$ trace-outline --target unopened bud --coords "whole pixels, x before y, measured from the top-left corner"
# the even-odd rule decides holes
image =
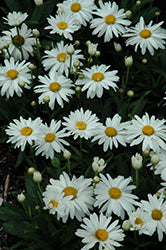
[[[70,55],[74,54],[74,50],[75,52],[73,45],[71,44],[69,45],[68,45],[67,49],[67,53]]]
[[[80,41],[78,40],[77,39],[74,43],[76,44],[74,45],[80,45]]]
[[[66,150],[64,150],[63,155],[63,157],[67,160],[69,160],[71,158],[71,154],[70,151]]]
[[[29,167],[27,171],[28,173],[29,174],[33,174],[35,172],[35,168],[31,167],[30,168]]]
[[[49,96],[45,96],[43,99],[44,104],[45,103],[48,103],[50,101],[50,97]]]
[[[130,57],[125,57],[124,61],[125,59],[125,66],[128,67],[132,66],[133,64],[133,60],[132,56],[128,56]]]
[[[32,33],[34,37],[39,37],[40,35],[40,33],[38,29],[34,29],[33,28]]]
[[[147,63],[147,59],[145,57],[143,60],[142,58],[142,63],[145,64]]]
[[[57,13],[59,14],[63,14],[64,12],[63,8],[62,7],[58,7]]]
[[[140,6],[141,5],[141,1],[137,0],[139,1],[136,1],[136,6]]]
[[[130,220],[124,220],[122,224],[122,229],[125,231],[129,231],[131,227],[131,225],[129,221]]]
[[[86,42],[86,46],[90,46],[88,45],[92,42],[89,40],[87,41]]]
[[[150,154],[150,150],[148,149],[147,149],[143,151],[143,153],[146,157],[147,156]]]
[[[130,18],[132,14],[133,13],[129,10],[128,9],[125,13],[127,18]]]
[[[31,63],[28,65],[28,68],[31,70],[33,70],[37,68],[37,66]]]
[[[21,80],[18,82],[18,85],[22,88],[25,86],[25,82]]]
[[[76,86],[75,89],[76,92],[80,92],[81,91],[81,87],[80,86]]]
[[[114,43],[114,47],[116,52],[120,52],[122,49],[121,45],[118,43],[114,42],[113,45]]]
[[[43,5],[43,0],[34,0],[34,1],[36,5],[36,6],[40,6]]]
[[[136,169],[140,169],[142,166],[142,160],[143,160],[142,156],[138,153],[136,153],[134,157],[134,154],[131,158],[131,163],[133,168]]]
[[[34,171],[33,175],[33,179],[35,183],[36,181],[38,183],[42,181],[42,176],[40,172],[38,171]]]
[[[78,77],[80,79],[84,79],[85,75],[83,74],[79,74]]]
[[[160,160],[159,155],[158,154],[154,154],[150,159],[150,162],[154,165],[158,164]]]
[[[134,96],[134,91],[133,90],[129,90],[128,92],[127,90],[127,96],[132,97]]]
[[[21,194],[18,194],[17,197],[18,202],[22,203],[23,202],[25,201],[25,196],[22,192]]]
[[[157,197],[158,199],[161,195],[161,193],[160,192],[156,192],[155,194]]]
[[[31,104],[32,107],[36,106],[36,101],[32,101]]]
[[[93,184],[94,182],[96,184],[100,182],[100,178],[98,176],[94,176],[93,180]]]
[[[159,16],[160,14],[159,10],[158,12],[157,10],[155,13],[155,16]]]
[[[97,50],[95,53],[95,56],[98,57],[101,55],[101,52]]]
[[[75,60],[73,63],[73,66],[77,68],[78,67],[80,66],[80,61],[79,60]]]

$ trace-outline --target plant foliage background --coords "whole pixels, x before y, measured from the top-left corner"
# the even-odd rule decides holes
[[[28,116],[34,119],[39,117],[45,122],[50,123],[51,119],[61,120],[69,115],[70,112],[81,108],[90,110],[104,123],[106,117],[112,117],[117,113],[122,117],[122,121],[130,121],[136,115],[142,117],[146,111],[150,116],[154,115],[159,119],[165,119],[165,111],[166,111],[164,98],[166,89],[166,50],[159,50],[155,51],[155,55],[151,56],[148,52],[143,56],[139,49],[136,54],[133,46],[125,47],[125,37],[114,38],[109,42],[104,43],[103,37],[97,38],[97,36],[93,35],[89,25],[83,26],[73,34],[73,42],[64,38],[65,43],[74,43],[74,41],[79,40],[81,45],[77,45],[86,59],[83,66],[84,68],[102,64],[111,65],[111,69],[116,69],[120,78],[117,91],[110,89],[104,92],[102,98],[87,99],[86,92],[76,92],[69,101],[64,103],[64,108],[61,108],[56,102],[54,110],[49,109],[48,103],[42,104],[38,104],[38,97],[33,90],[33,86],[38,85],[38,75],[46,74],[41,62],[45,49],[61,41],[61,37],[57,34],[51,34],[45,28],[48,15],[55,15],[59,1],[53,0],[45,0],[42,6],[36,6],[33,0],[4,0],[1,5],[0,33],[4,30],[9,30],[9,25],[5,23],[2,17],[6,17],[9,12],[17,11],[28,12],[28,17],[25,21],[29,28],[39,30],[40,34],[39,38],[40,46],[34,46],[34,56],[31,56],[27,61],[37,66],[32,72],[33,78],[31,89],[24,89],[21,98],[16,95],[7,99],[6,96],[0,96],[0,143],[3,144],[7,142],[8,137],[5,131],[8,125],[13,119],[17,119],[21,116],[28,120]],[[49,214],[47,210],[43,210],[44,202],[43,204],[42,195],[48,183],[50,178],[58,179],[61,173],[64,171],[71,175],[78,177],[82,175],[86,178],[92,178],[96,175],[92,169],[93,157],[98,156],[106,161],[107,165],[102,174],[108,173],[114,178],[121,174],[126,178],[131,176],[133,180],[132,184],[136,185],[135,170],[131,165],[131,157],[137,152],[143,155],[143,167],[139,171],[139,182],[137,187],[133,192],[141,199],[147,199],[147,194],[155,194],[160,187],[162,181],[159,175],[155,175],[146,165],[150,162],[150,156],[142,153],[141,145],[137,145],[132,147],[128,146],[125,147],[119,144],[118,148],[113,147],[112,150],[103,151],[103,147],[95,142],[83,139],[81,148],[79,139],[75,140],[70,135],[67,139],[70,145],[66,148],[71,152],[71,157],[69,161],[63,157],[63,152],[59,153],[55,152],[54,159],[47,159],[43,156],[36,156],[28,144],[23,152],[19,148],[15,149],[13,144],[8,143],[8,147],[14,149],[18,159],[13,167],[22,172],[25,178],[24,190],[18,190],[14,190],[12,194],[15,199],[15,203],[6,202],[0,208],[0,218],[3,222],[3,227],[5,231],[17,238],[17,242],[9,249],[63,249],[80,249],[84,246],[80,239],[75,235],[75,231],[80,227],[80,222],[75,219],[68,219],[66,223],[57,220],[56,215]],[[118,5],[126,11],[131,10],[132,14],[130,18],[133,27],[139,20],[142,15],[147,24],[152,20],[155,22],[163,21],[165,11],[159,8],[158,1],[142,0],[141,6],[136,6],[136,1],[124,0],[121,1],[115,1]],[[126,236],[119,249],[155,249],[158,247],[165,250],[166,238],[165,234],[162,242],[158,242],[157,233],[152,236],[142,234],[134,238],[134,232],[130,231],[125,231]],[[92,57],[93,61],[90,65],[88,61],[89,56],[86,43],[88,39],[93,43],[98,43],[98,49],[102,54],[98,57]],[[42,173],[42,181],[39,183],[34,182],[32,176],[27,171],[31,166]],[[133,58],[133,63],[129,70],[128,80],[127,73],[128,67],[125,66],[124,58],[130,56]],[[15,197],[23,191],[26,198],[23,203],[19,203]],[[114,42],[121,44],[122,50],[118,52],[115,50]],[[133,90],[134,94],[132,97],[127,95],[128,90]],[[0,54],[1,66],[4,61],[3,53]],[[76,76],[71,73],[70,77],[73,82]],[[158,11],[162,11],[160,16],[154,15]],[[35,106],[31,105],[33,101],[37,102]],[[146,58],[148,63],[141,63]],[[166,28],[165,22],[161,27]],[[123,222],[121,219],[120,222],[121,226]],[[98,7],[98,1],[95,2]],[[95,207],[94,211],[98,212]]]

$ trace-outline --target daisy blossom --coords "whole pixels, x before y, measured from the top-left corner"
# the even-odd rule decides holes
[[[80,0],[66,0],[68,1],[63,1],[63,3],[58,3],[57,6],[62,8],[64,12],[69,14],[74,20],[78,24],[86,26],[87,22],[89,22],[92,18],[92,13],[96,8],[96,6],[93,1],[85,0],[84,1]]]
[[[154,195],[148,194],[148,201],[142,200],[141,202],[141,206],[142,210],[146,212],[148,217],[149,214],[150,216],[149,222],[147,225],[148,230],[151,236],[156,230],[157,232],[159,241],[162,241],[163,237],[163,233],[166,233],[166,202],[163,198],[163,196],[160,196],[158,199],[156,195]]]
[[[87,69],[81,71],[82,75],[83,73],[85,77],[82,79],[77,79],[75,83],[77,85],[83,85],[82,89],[80,90],[84,91],[87,90],[87,98],[93,98],[96,96],[99,98],[101,98],[103,94],[103,89],[110,90],[108,89],[113,88],[116,92],[117,85],[115,82],[119,81],[119,76],[116,75],[118,71],[116,70],[111,71],[107,71],[110,67],[103,64],[99,65],[94,65],[89,69],[90,68],[85,68]]]
[[[33,145],[35,139],[36,140],[38,137],[39,132],[40,134],[40,129],[42,125],[42,121],[39,117],[34,120],[30,119],[32,118],[25,119],[21,116],[20,115],[20,120],[16,119],[13,120],[13,122],[10,122],[5,131],[8,136],[10,137],[7,141],[7,143],[11,142],[11,143],[15,144],[15,148],[21,148],[21,151],[25,151],[24,150],[27,144]]]
[[[123,176],[118,176],[118,177],[114,179],[108,174],[106,174],[107,178],[102,174],[100,174],[101,181],[96,186],[95,193],[96,197],[96,201],[94,205],[96,207],[101,207],[100,212],[105,212],[106,210],[106,216],[111,216],[112,212],[123,219],[124,219],[125,215],[125,211],[129,214],[134,210],[134,206],[132,205],[139,205],[139,203],[134,200],[139,198],[135,195],[130,193],[132,190],[136,188],[136,186],[134,185],[128,185],[131,181],[131,177],[125,179]]]
[[[41,95],[39,97],[39,103],[44,103],[43,98],[46,96],[50,96],[49,107],[53,110],[55,106],[55,102],[57,102],[61,107],[62,108],[64,107],[64,103],[63,101],[69,102],[68,96],[70,97],[71,95],[75,93],[75,91],[70,88],[74,86],[71,82],[73,82],[72,81],[62,75],[60,75],[56,72],[51,72],[50,71],[49,76],[39,76],[39,81],[43,84],[35,86],[34,91],[36,93],[41,93]]]
[[[160,175],[162,180],[166,181],[166,164],[165,166],[166,158],[166,151],[161,149],[157,154],[158,158],[159,158],[159,162],[156,164],[152,164],[151,161],[148,165],[147,163],[147,167],[150,167],[151,170],[154,170],[154,172],[157,176],[158,174]],[[155,155],[157,155],[153,152],[151,152],[150,155],[152,158]]]
[[[135,119],[132,120],[130,125],[127,128],[127,135],[128,139],[130,142],[130,146],[137,145],[141,143],[142,141],[142,151],[144,151],[148,148],[154,150],[152,151],[158,152],[161,148],[165,150],[166,150],[166,141],[165,143],[166,137],[166,130],[165,119],[159,120],[158,118],[156,119],[154,115],[150,118],[148,113],[145,113],[141,119],[139,116],[135,115]]]
[[[36,38],[32,37],[32,33],[31,29],[28,29],[28,27],[24,22],[19,29],[19,34],[22,50],[23,54],[23,58],[26,60],[29,59],[29,53],[32,57],[33,53],[33,46]],[[2,34],[4,34],[3,38],[6,43],[10,45],[9,46],[8,49],[11,56],[13,56],[16,61],[18,60],[22,60],[22,58],[20,50],[14,45],[13,40],[18,46],[19,44],[19,40],[17,31],[16,27],[6,31],[2,31]],[[7,52],[6,55],[7,57]]]
[[[125,131],[126,124],[125,122],[121,122],[121,116],[118,115],[120,114],[115,114],[112,119],[110,118],[106,118],[106,126],[102,125],[97,128],[96,129],[94,137],[92,140],[92,142],[98,140],[98,144],[100,145],[103,144],[103,149],[105,153],[108,149],[112,150],[113,146],[114,145],[117,149],[118,147],[118,143],[123,144],[121,145],[126,146],[126,129]]]
[[[61,125],[61,121],[56,121],[53,119],[52,119],[49,127],[46,123],[41,127],[39,136],[38,137],[35,141],[35,150],[36,150],[35,154],[37,155],[41,154],[46,157],[46,159],[50,158],[53,159],[54,157],[54,152],[58,152],[59,153],[65,149],[63,145],[67,146],[70,144],[64,140],[63,137],[67,137],[69,133],[65,133],[64,129],[60,130],[59,129]]]
[[[94,135],[94,132],[96,128],[98,125],[98,120],[99,120],[96,116],[96,114],[92,114],[92,111],[88,110],[84,111],[81,107],[79,111],[77,108],[77,110],[73,112],[73,111],[70,112],[69,117],[64,117],[65,122],[62,123],[65,127],[70,133],[70,134],[74,136],[74,140],[78,138],[79,137],[83,138],[88,139]]]
[[[92,206],[94,202],[93,193],[92,180],[91,178],[84,178],[83,174],[79,177],[77,179],[75,175],[74,175],[70,178],[68,174],[64,172],[60,175],[59,180],[50,179],[50,183],[52,184],[47,186],[47,190],[56,190],[56,192],[64,194],[63,195],[63,197],[68,197],[69,195],[71,199],[67,202],[64,213],[62,219],[65,224],[69,216],[72,220],[75,216],[79,221],[86,215],[84,214],[89,214],[89,209],[92,209]]]
[[[16,26],[20,25],[24,20],[25,22],[25,20],[28,16],[28,14],[27,13],[23,13],[14,11],[12,12],[13,13],[9,12],[6,19],[6,17],[3,17],[4,20],[6,20],[8,25],[12,26]]]
[[[75,23],[72,17],[67,14],[68,13],[65,13],[61,14],[57,14],[55,17],[51,16],[48,18],[47,17],[48,22],[50,25],[45,27],[45,29],[51,29],[50,34],[54,34],[56,33],[60,35],[60,36],[63,35],[66,39],[73,40],[72,34],[80,28],[80,26]]]
[[[15,62],[13,57],[12,56],[9,60],[7,59],[4,60],[4,62],[5,66],[1,66],[0,69],[0,80],[1,94],[2,96],[6,94],[6,98],[13,97],[14,93],[16,93],[19,97],[22,95],[23,91],[21,87],[19,86],[19,82],[23,82],[25,83],[24,88],[29,89],[30,87],[31,86],[27,85],[31,83],[31,75],[28,66],[29,63],[25,63],[25,60],[19,63],[18,61],[16,62]]]
[[[135,27],[126,28],[126,33],[122,36],[126,37],[130,37],[126,40],[126,46],[131,45],[135,45],[135,53],[140,45],[141,51],[141,53],[144,55],[146,52],[147,49],[153,57],[154,54],[154,49],[156,49],[156,50],[160,48],[163,49],[165,49],[165,45],[164,47],[165,42],[164,39],[166,39],[166,30],[161,28],[161,26],[163,23],[163,21],[153,25],[153,21],[149,21],[151,22],[147,25],[146,25],[143,17],[141,16],[139,21],[135,26]]]
[[[121,36],[125,31],[126,26],[130,25],[131,21],[125,19],[126,17],[126,15],[124,9],[120,9],[119,11],[119,6],[114,2],[111,3],[110,1],[105,3],[102,3],[102,1],[99,2],[100,8],[92,13],[100,17],[96,18],[93,18],[93,20],[91,22],[90,28],[94,29],[92,33],[92,34],[96,35],[97,33],[99,38],[100,37],[103,35],[104,35],[104,42],[108,42],[112,39],[114,35],[118,38],[120,34]]]
[[[49,70],[56,72],[56,70],[59,74],[63,74],[64,73],[68,78],[70,66],[70,57],[67,53],[68,44],[64,45],[64,41],[60,41],[62,42],[57,43],[57,47],[45,52],[46,55],[42,58],[44,59],[42,62],[45,70]],[[84,59],[84,56],[80,54],[81,50],[74,50],[74,54],[72,54],[72,59],[71,66],[73,66],[73,62],[76,60],[80,60]],[[81,61],[80,63],[80,67],[82,65]]]
[[[122,230],[118,224],[119,222],[118,220],[114,221],[112,221],[112,217],[107,217],[105,216],[101,213],[99,216],[95,213],[91,214],[89,218],[83,218],[83,223],[79,226],[81,226],[81,229],[77,229],[75,233],[77,236],[83,238],[81,243],[85,243],[85,246],[80,249],[83,250],[91,249],[98,243],[99,246],[98,249],[101,250],[105,248],[115,250],[115,247],[119,247],[122,245],[118,242],[120,241],[120,242],[124,240],[125,235]]]
[[[139,208],[137,208],[137,210],[130,213],[129,215],[129,219],[130,225],[131,225],[130,230],[133,231],[137,230],[140,235],[142,234],[146,234],[149,235],[149,233],[147,225],[149,222],[149,216],[147,216],[147,213],[146,213]]]
[[[49,210],[49,213],[54,215],[55,213],[57,216],[58,221],[60,218],[60,217],[64,216],[64,212],[66,204],[72,197],[73,196],[66,196],[65,198],[63,193],[56,192],[58,191],[56,190],[51,190],[46,187],[46,191],[42,193],[43,197],[43,201],[45,205],[43,208],[45,210]]]

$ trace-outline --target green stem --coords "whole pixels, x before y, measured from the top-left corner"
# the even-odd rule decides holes
[[[38,38],[36,36],[36,53],[39,63],[39,75],[41,73],[42,69],[42,59],[40,51]]]
[[[71,74],[72,66],[72,54],[70,54],[70,62],[69,71]]]
[[[129,76],[129,72],[130,68],[128,65],[126,75],[125,88],[126,90],[127,88],[128,80]]]
[[[136,169],[136,186],[138,189],[139,181],[139,176],[138,169]]]
[[[82,151],[82,138],[80,136],[79,139],[80,151]]]
[[[69,176],[71,172],[70,163],[70,159],[67,159],[67,164],[68,170]]]

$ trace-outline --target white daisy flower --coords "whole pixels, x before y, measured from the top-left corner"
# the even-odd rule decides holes
[[[98,183],[95,189],[96,201],[94,205],[96,207],[101,207],[100,212],[105,212],[106,210],[106,216],[111,216],[112,212],[123,219],[124,219],[125,215],[125,211],[129,214],[134,210],[134,206],[132,205],[139,205],[139,203],[134,200],[139,198],[135,195],[130,193],[132,190],[136,188],[136,186],[134,185],[128,185],[131,181],[131,177],[125,179],[123,176],[118,176],[118,177],[114,179],[108,174],[106,174],[107,178],[104,175],[100,174],[100,183]]]
[[[148,230],[151,236],[156,230],[157,232],[159,241],[162,241],[163,237],[163,233],[166,233],[166,202],[163,198],[163,196],[160,196],[158,199],[156,195],[154,195],[148,194],[148,199],[149,201],[142,200],[141,202],[141,206],[142,210],[146,212],[150,219],[149,218],[149,222],[147,225]]]
[[[4,60],[4,62],[5,66],[1,66],[0,69],[0,78],[1,96],[6,95],[7,98],[12,97],[13,97],[14,93],[16,93],[20,98],[21,94],[22,96],[23,90],[19,85],[20,82],[24,82],[25,83],[24,88],[29,89],[30,89],[29,83],[30,85],[31,81],[31,75],[28,66],[29,63],[25,63],[25,60],[19,63],[18,61],[16,62],[15,62],[13,57],[12,56],[9,60],[7,59]]]
[[[94,156],[92,164],[92,168],[95,173],[99,173],[103,171],[103,170],[106,166],[107,165],[104,160],[103,158],[95,157]]]
[[[97,33],[99,38],[100,37],[103,35],[104,35],[104,42],[108,42],[112,39],[114,35],[118,38],[120,34],[121,36],[125,31],[126,26],[130,25],[131,21],[127,20],[126,19],[126,15],[124,9],[120,9],[119,11],[119,6],[114,2],[111,3],[110,1],[105,3],[104,4],[101,0],[99,3],[100,6],[101,7],[92,13],[100,17],[96,18],[93,18],[93,20],[91,22],[90,28],[95,28],[92,33],[92,34],[96,35]]]
[[[64,41],[60,41],[62,42],[57,43],[57,47],[45,52],[44,60],[42,61],[44,68],[46,71],[50,69],[52,71],[60,73],[58,74],[62,74],[64,73],[68,78],[70,66],[70,64],[73,68],[73,62],[76,60],[80,60],[84,59],[84,56],[80,54],[81,50],[74,50],[74,54],[72,54],[72,62],[70,63],[70,56],[67,52],[68,44],[64,45]],[[80,63],[80,67],[82,65],[81,61]]]
[[[63,195],[63,197],[72,196],[72,199],[69,200],[66,205],[64,213],[65,213],[62,218],[63,222],[65,223],[69,216],[72,220],[75,216],[80,222],[85,215],[85,214],[89,214],[89,209],[92,209],[92,206],[94,202],[93,193],[92,180],[91,178],[84,178],[83,174],[81,176],[77,178],[73,175],[71,179],[67,173],[64,172],[60,175],[59,180],[50,179],[50,183],[52,184],[47,186],[47,189],[51,190],[55,190],[56,188],[57,192],[64,194]]]
[[[56,121],[53,119],[52,119],[49,127],[46,123],[41,127],[39,136],[38,137],[35,141],[35,150],[36,150],[35,154],[37,155],[41,154],[46,157],[46,159],[50,158],[53,159],[54,157],[54,152],[58,152],[59,153],[65,149],[63,145],[67,146],[70,144],[62,138],[68,136],[68,133],[65,133],[64,129],[60,130],[59,129],[61,125],[61,121]]]
[[[152,163],[151,161],[148,165],[147,163],[147,167],[150,167],[151,170],[154,170],[154,172],[156,175],[160,175],[162,180],[166,181],[166,164],[165,166],[166,158],[166,151],[165,151],[161,149],[157,154],[159,160],[157,164],[152,164]],[[156,155],[156,153],[152,152],[150,154],[151,158],[152,157]]]
[[[96,6],[93,1],[85,0],[84,1],[80,0],[66,0],[68,1],[63,1],[63,3],[58,3],[57,6],[62,8],[64,12],[69,14],[74,20],[78,24],[86,26],[87,22],[89,22],[92,18],[92,13],[96,8]]]
[[[90,214],[90,218],[83,218],[83,223],[79,226],[81,226],[81,229],[77,229],[75,234],[79,237],[83,238],[81,243],[85,243],[85,246],[80,249],[83,250],[92,249],[98,242],[98,249],[101,250],[105,248],[115,250],[115,247],[120,247],[121,245],[119,242],[123,241],[125,236],[122,229],[120,229],[120,225],[118,225],[119,221],[118,220],[114,221],[112,221],[112,217],[107,217],[105,216],[101,213],[99,216],[96,213]]]
[[[80,28],[80,26],[76,24],[71,16],[70,17],[67,13],[63,13],[61,14],[57,14],[55,17],[51,16],[48,19],[47,17],[48,22],[50,25],[45,27],[45,29],[51,29],[50,34],[54,34],[56,33],[60,35],[61,36],[63,35],[66,39],[73,40],[72,34]]]
[[[33,46],[35,42],[35,38],[33,36],[32,38],[32,33],[31,29],[28,29],[28,27],[24,22],[19,29],[19,34],[22,50],[23,54],[23,58],[26,60],[29,59],[29,55],[33,56]],[[6,31],[2,31],[2,34],[4,34],[3,38],[6,43],[10,45],[9,46],[8,49],[11,56],[13,56],[16,61],[18,60],[22,60],[22,56],[20,50],[14,45],[13,40],[18,46],[19,44],[19,40],[17,31],[16,27]],[[6,56],[7,58],[7,54],[6,52]]]
[[[166,141],[165,143],[166,137],[166,130],[165,119],[160,120],[157,118],[156,120],[154,115],[150,117],[148,113],[145,113],[141,119],[138,115],[133,116],[136,118],[131,121],[131,126],[130,124],[127,128],[127,135],[128,139],[130,142],[130,146],[137,145],[141,143],[142,141],[142,151],[145,151],[147,148],[152,150],[158,153],[161,148],[165,150],[166,150]]]
[[[44,103],[43,98],[46,96],[50,96],[49,107],[53,110],[55,106],[55,102],[57,102],[61,107],[62,109],[64,106],[64,101],[69,102],[69,100],[68,96],[70,97],[71,95],[75,93],[75,91],[70,88],[74,86],[71,80],[67,78],[62,75],[60,75],[56,72],[51,72],[50,71],[49,76],[39,76],[39,81],[43,84],[35,86],[34,91],[36,93],[41,93],[41,95],[39,97],[39,104],[42,103]]]
[[[37,139],[39,134],[40,134],[40,129],[42,125],[42,121],[39,117],[34,120],[30,119],[32,118],[25,119],[21,116],[20,115],[20,120],[16,119],[13,120],[13,122],[10,122],[5,131],[8,136],[10,137],[7,141],[7,143],[11,142],[11,143],[15,144],[15,148],[21,148],[21,151],[25,151],[24,150],[27,144],[33,145],[34,141],[35,140]]]
[[[42,193],[43,197],[43,201],[45,205],[43,208],[45,210],[49,210],[49,213],[54,215],[55,213],[57,216],[58,221],[60,218],[60,217],[64,216],[64,212],[66,204],[72,197],[73,196],[68,196],[64,197],[64,194],[57,191],[57,189],[53,190],[47,189],[47,187],[46,186],[46,191]]]
[[[93,98],[96,96],[99,98],[101,98],[103,94],[103,89],[110,90],[108,89],[113,88],[116,92],[116,88],[118,88],[117,84],[115,82],[119,81],[119,76],[116,75],[118,71],[116,70],[111,71],[107,71],[110,67],[103,64],[99,65],[93,65],[90,69],[88,68],[85,69],[80,72],[83,73],[85,77],[82,79],[77,79],[75,83],[77,85],[83,85],[82,89],[80,90],[84,91],[87,90],[87,98]]]
[[[83,138],[88,139],[94,135],[94,131],[95,131],[98,125],[98,120],[99,120],[96,116],[96,114],[92,114],[92,111],[88,110],[84,111],[81,107],[79,111],[77,108],[77,110],[73,112],[71,111],[69,115],[69,117],[64,117],[65,122],[62,123],[65,127],[70,133],[70,134],[74,136],[74,140],[78,138],[79,137]]]
[[[111,151],[114,145],[117,149],[118,147],[118,143],[123,144],[121,145],[126,146],[126,129],[125,131],[126,126],[126,122],[121,122],[121,117],[119,114],[115,114],[112,119],[110,118],[106,118],[106,126],[102,125],[97,128],[96,129],[94,137],[92,140],[92,142],[98,140],[98,144],[100,145],[103,144],[103,149],[105,153],[109,148]]]
[[[126,46],[131,45],[135,45],[135,51],[136,53],[139,46],[141,49],[141,53],[144,55],[146,52],[147,49],[153,57],[154,54],[154,49],[156,49],[156,50],[160,48],[163,49],[165,49],[165,45],[164,47],[165,42],[164,39],[166,39],[166,30],[161,28],[161,26],[163,23],[163,21],[153,25],[153,21],[149,21],[151,22],[147,25],[145,24],[144,19],[141,15],[139,22],[135,25],[135,27],[126,28],[126,33],[122,36],[126,37],[130,37],[126,40]]]
[[[12,12],[13,13],[9,12],[6,19],[6,17],[3,17],[4,20],[6,20],[8,25],[12,26],[16,26],[20,25],[24,20],[25,22],[25,20],[28,16],[28,14],[27,13],[23,13],[14,11]]]
[[[146,213],[139,208],[136,209],[138,210],[131,212],[133,213],[129,214],[129,220],[131,227],[130,225],[130,230],[133,231],[137,230],[140,235],[142,234],[146,234],[149,235],[149,233],[147,225],[149,222],[149,216],[147,216],[147,213]]]

